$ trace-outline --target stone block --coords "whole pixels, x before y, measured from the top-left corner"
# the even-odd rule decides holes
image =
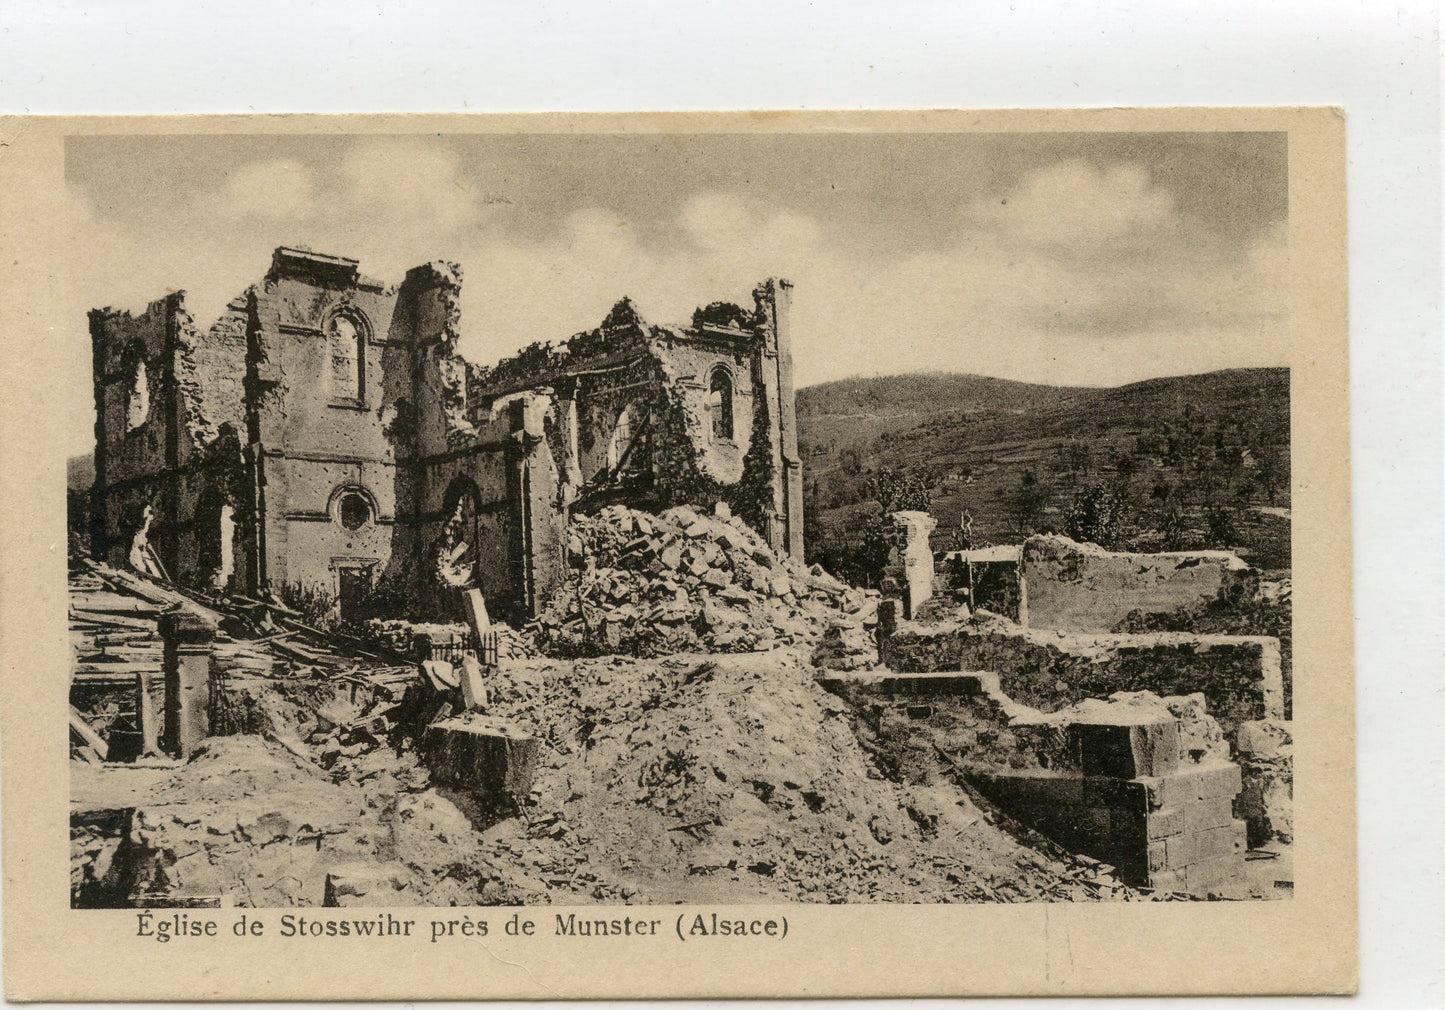
[[[1183,808],[1184,820],[1184,831],[1195,832],[1228,826],[1233,822],[1232,799],[1226,796],[1218,796],[1204,799]]]
[[[1084,802],[1091,805],[1115,807],[1136,804],[1143,810],[1148,794],[1146,781],[1133,781],[1104,776],[1090,776],[1083,778]]]
[[[424,732],[423,749],[428,765],[438,780],[478,794],[525,796],[531,791],[539,750],[539,742],[519,728],[499,720],[464,715],[433,723]]]
[[[1210,764],[1191,767],[1160,777],[1153,777],[1143,780],[1147,787],[1151,810],[1177,806],[1181,807],[1214,797],[1234,797],[1241,789],[1241,777],[1239,765],[1227,762],[1217,762]]]
[[[1069,737],[1080,767],[1085,775],[1132,779],[1143,776],[1159,776],[1168,774],[1177,767],[1179,758],[1179,736],[1177,719],[1141,717],[1133,721],[1122,721],[1122,713],[1118,713],[1119,722],[1091,722],[1075,723],[1069,727]]]
[[[186,758],[210,734],[211,676],[212,656],[216,626],[207,619],[193,612],[181,610],[162,614],[157,624],[163,641],[164,706],[162,747],[175,756]]]
[[[1223,856],[1191,864],[1184,869],[1187,890],[1194,895],[1202,897],[1210,893],[1238,891],[1247,886],[1247,881],[1244,860],[1238,856]]]
[[[1169,836],[1181,833],[1184,829],[1185,817],[1183,808],[1176,807],[1148,812],[1147,820],[1147,837],[1151,840],[1161,840]]]
[[[488,694],[483,677],[483,667],[477,659],[470,655],[464,655],[460,675],[460,684],[463,702],[466,709],[476,711],[485,709],[488,702]]]
[[[1245,848],[1242,822],[1235,822],[1239,828],[1233,825],[1193,832],[1186,832],[1166,840],[1169,868],[1176,868],[1232,856],[1242,858]]]
[[[1151,871],[1147,886],[1159,891],[1184,893],[1189,889],[1185,873],[1181,870],[1163,870],[1158,872]]]
[[[1236,749],[1242,757],[1246,756],[1256,759],[1274,759],[1290,754],[1292,747],[1292,727],[1289,721],[1269,719],[1249,721],[1240,724],[1236,737]]]
[[[985,792],[1004,809],[1011,812],[1034,806],[1049,808],[1078,806],[1084,804],[1084,780],[1078,775],[1041,769],[1003,771],[978,775],[977,779]]]

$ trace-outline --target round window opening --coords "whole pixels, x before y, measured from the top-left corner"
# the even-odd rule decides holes
[[[370,507],[366,500],[361,494],[354,492],[343,494],[340,500],[340,520],[345,529],[354,530],[360,528],[370,519]]]

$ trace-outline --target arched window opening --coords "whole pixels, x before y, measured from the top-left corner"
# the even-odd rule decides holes
[[[466,477],[455,478],[444,495],[443,515],[444,521],[436,553],[436,575],[442,585],[469,589],[477,584],[482,532],[480,524],[481,514],[480,502],[476,486]]]
[[[147,371],[144,361],[138,358],[133,365],[127,396],[126,419],[127,431],[134,430],[145,423],[149,414],[149,395]]]
[[[640,401],[634,401],[620,414],[608,446],[607,464],[609,472],[616,476],[641,474],[651,468],[650,449],[649,412],[647,405]]]
[[[365,496],[358,491],[349,491],[342,494],[338,503],[338,516],[343,527],[349,530],[358,530],[371,519],[371,507]]]
[[[731,376],[726,369],[719,367],[712,372],[710,383],[708,404],[711,421],[712,437],[716,439],[731,440],[734,436],[733,389]]]
[[[205,588],[224,591],[230,586],[234,572],[234,554],[236,527],[234,507],[215,494],[207,494],[197,512],[197,566],[200,584]]]
[[[344,315],[339,315],[332,318],[329,329],[330,381],[332,397],[344,399],[361,399],[364,389],[365,365],[365,345],[363,331],[354,320]]]

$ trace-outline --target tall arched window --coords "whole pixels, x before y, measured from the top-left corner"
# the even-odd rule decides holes
[[[614,476],[625,475],[634,476],[645,473],[651,468],[649,427],[650,409],[644,401],[638,400],[632,402],[621,412],[608,444],[607,467]]]
[[[126,419],[127,431],[134,430],[146,422],[149,412],[149,395],[147,371],[144,361],[137,356],[131,371],[130,383],[127,392]]]
[[[345,315],[336,315],[331,321],[329,329],[330,381],[331,394],[334,398],[351,399],[361,399],[364,391],[365,365],[365,348],[364,333],[356,321]]]
[[[718,367],[713,370],[710,378],[708,403],[711,420],[712,438],[731,440],[734,436],[733,387],[731,376],[726,368]]]

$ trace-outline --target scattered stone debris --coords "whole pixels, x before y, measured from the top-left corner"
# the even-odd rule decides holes
[[[78,907],[181,905],[404,905],[566,903],[1164,900],[1217,893],[1216,878],[1231,883],[1243,838],[1224,794],[1240,789],[1229,736],[1206,708],[1205,696],[1120,692],[1039,711],[1005,694],[995,673],[896,673],[880,666],[875,643],[878,597],[772,551],[762,537],[721,509],[710,515],[682,505],[655,516],[615,505],[573,521],[566,547],[571,574],[538,619],[478,659],[476,633],[465,626],[372,622],[358,636],[319,632],[273,601],[207,597],[79,558],[72,569],[72,627],[79,661],[73,686],[72,901]],[[215,626],[207,736],[180,762],[146,741],[142,698],[170,663],[159,632],[164,615],[186,609]],[[1212,793],[1139,809],[1152,841],[1137,852],[1113,835],[1069,835],[1037,810],[1021,817],[1016,792],[1059,790],[1058,775],[1130,785],[1172,781]],[[1289,732],[1259,722],[1239,729],[1255,763],[1278,762]],[[1096,810],[1080,799],[1065,818],[1083,821]],[[1200,847],[1218,837],[1231,845],[1229,854]],[[1287,839],[1287,804],[1276,837]]]
[[[688,651],[727,653],[761,651],[786,644],[812,648],[829,636],[828,652],[836,657],[855,657],[858,665],[876,663],[876,647],[867,631],[874,623],[878,594],[845,585],[822,570],[774,552],[760,535],[734,516],[706,515],[686,505],[652,515],[616,505],[573,521],[566,546],[572,572],[532,627],[539,651],[552,655],[583,656],[618,654],[648,657]]]

